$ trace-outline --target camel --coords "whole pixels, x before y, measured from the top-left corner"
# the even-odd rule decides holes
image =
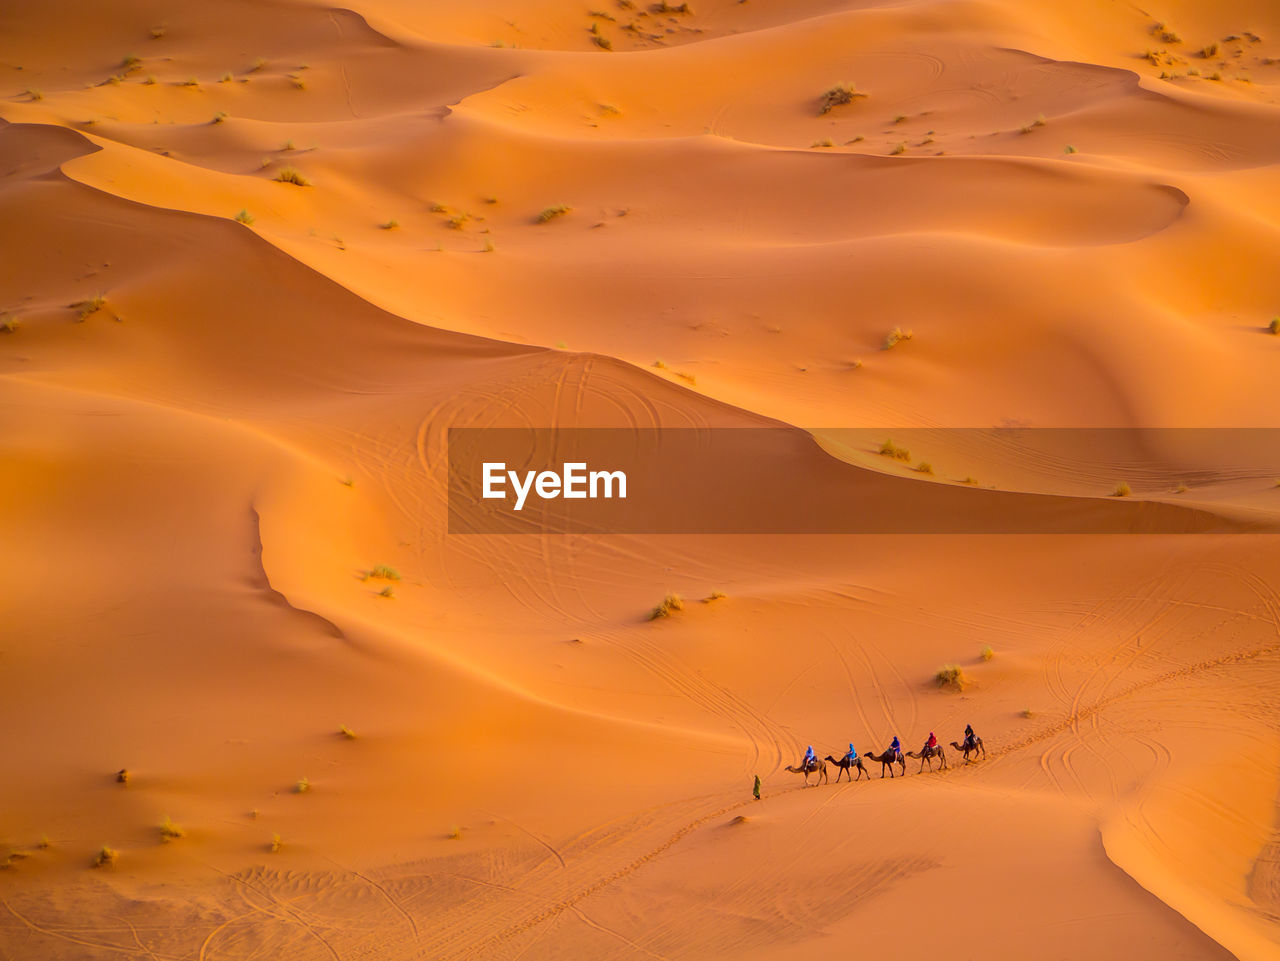
[[[860,757],[856,756],[850,760],[847,756],[837,761],[832,755],[827,755],[825,760],[841,770],[837,773],[837,784],[842,774],[849,775],[850,781],[854,780],[850,772],[852,767],[856,767],[860,771],[857,780],[860,780],[865,773],[869,779],[870,775]]]
[[[932,773],[933,767],[932,758],[936,756],[941,760],[941,769],[946,769],[948,765],[941,745],[937,745],[931,748],[927,746],[922,747],[921,752],[906,752],[906,756],[908,757],[921,759],[920,773],[921,773],[927,760]]]
[[[804,766],[796,767],[789,765],[785,767],[785,771],[804,774],[806,786],[808,786],[808,778],[810,774],[816,774],[815,781],[813,786],[818,786],[820,782],[828,782],[828,772],[827,767],[824,761],[818,760],[815,766],[810,768]]]
[[[885,770],[887,769],[891,778],[895,776],[892,770],[892,764],[898,763],[901,769],[902,776],[905,776],[905,761],[901,758],[895,757],[893,750],[887,750],[878,755],[870,751],[864,752],[863,756],[882,763],[882,771],[881,778],[883,779]]]
[[[982,739],[975,736],[973,747],[968,747],[954,741],[950,742],[952,747],[959,751],[963,752],[965,762],[970,761],[969,756],[971,752],[977,755],[979,751],[985,760],[986,754]]]

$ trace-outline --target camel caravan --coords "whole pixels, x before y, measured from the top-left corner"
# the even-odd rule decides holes
[[[803,775],[808,787],[810,775],[814,776],[813,786],[829,782],[829,768],[837,768],[837,784],[842,776],[848,776],[849,781],[861,780],[864,774],[870,779],[871,775],[864,760],[880,764],[880,778],[884,778],[886,771],[891,779],[896,776],[893,769],[896,764],[902,777],[906,774],[906,758],[920,759],[918,773],[922,773],[926,764],[933,772],[935,758],[939,763],[939,770],[947,769],[948,764],[944,750],[932,731],[920,751],[903,751],[898,736],[894,737],[889,748],[879,754],[869,751],[859,755],[850,742],[848,751],[839,759],[829,755],[819,759],[812,746],[808,747],[804,758],[799,766],[786,765],[786,771]],[[950,746],[962,754],[965,763],[987,757],[982,739],[967,725],[965,731],[963,742],[950,741]],[[858,773],[856,779],[852,772],[856,769]]]

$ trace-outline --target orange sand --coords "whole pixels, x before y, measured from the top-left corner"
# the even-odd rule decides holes
[[[1263,330],[1280,308],[1280,8],[1263,0],[1169,0],[1151,13],[1101,0],[884,3],[837,0],[692,0],[690,13],[603,0],[599,10],[543,0],[362,0],[346,11],[311,2],[17,1],[0,10],[0,312],[18,323],[0,338],[0,730],[6,731],[0,811],[0,956],[5,958],[580,959],[1049,958],[1278,958],[1280,950],[1280,553],[1275,536],[447,536],[444,442],[449,426],[761,426],[811,428],[825,451],[761,460],[760,475],[784,479],[824,456],[891,476],[897,509],[910,512],[932,485],[971,475],[983,488],[1072,495],[1083,517],[1127,475],[1121,453],[1067,473],[1028,450],[991,450],[943,432],[916,450],[939,468],[932,480],[865,451],[893,427],[1279,427],[1280,340]],[[957,737],[968,721],[986,738],[988,760],[938,774],[807,789],[784,769],[811,742],[822,754]],[[1135,496],[1280,520],[1280,490],[1227,450],[1175,495],[1161,473],[1131,475]],[[844,81],[868,96],[820,115],[821,93]],[[958,662],[973,682],[962,694],[936,689],[932,675]],[[668,591],[688,601],[673,619],[645,620]],[[981,499],[995,524],[1012,494]],[[114,866],[89,867],[103,844],[117,850]],[[310,186],[273,180],[291,165]],[[823,428],[863,428],[859,444]],[[914,337],[882,351],[896,325]],[[381,563],[401,580],[365,579]],[[162,841],[166,816],[186,835]]]

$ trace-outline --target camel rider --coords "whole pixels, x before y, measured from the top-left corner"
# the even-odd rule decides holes
[[[934,732],[930,732],[926,745],[926,749],[931,750],[938,748],[938,742]]]
[[[896,762],[902,760],[902,753],[901,744],[899,738],[895,735],[892,740],[890,747],[890,749],[893,753],[893,757]]]
[[[973,749],[976,745],[976,736],[971,724],[967,724],[965,730],[965,738],[964,743],[966,749]]]
[[[855,763],[858,757],[856,750],[850,741],[845,759],[851,765]]]
[[[802,767],[806,770],[811,770],[817,767],[817,757],[813,747],[811,745],[807,747]]]

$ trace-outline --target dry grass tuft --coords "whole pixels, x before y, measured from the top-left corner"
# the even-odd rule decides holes
[[[387,599],[393,599],[395,596],[393,588],[389,585],[378,592],[378,596]]]
[[[268,851],[271,853],[279,853],[283,847],[283,842],[280,835],[274,832],[268,845]]]
[[[302,777],[295,783],[294,792],[300,794],[309,792],[310,788],[310,783],[308,777]]]
[[[159,831],[162,842],[168,843],[173,840],[182,838],[186,836],[186,831],[178,825],[174,824],[170,817],[166,816],[163,821],[159,826]]]
[[[882,347],[883,351],[891,349],[901,342],[913,339],[913,331],[904,329],[895,326],[885,337]]]
[[[396,581],[401,580],[401,576],[397,570],[387,565],[377,565],[367,573],[367,578],[380,579]]]
[[[234,218],[237,222],[247,225],[251,225],[255,222],[255,218],[246,209],[242,209]]]
[[[726,598],[726,594],[720,591],[716,590],[703,599],[703,603],[711,603],[718,600]]]
[[[378,226],[379,228],[385,230],[393,230],[399,228],[400,224],[397,218],[391,218]]]
[[[662,601],[652,610],[649,619],[653,620],[670,617],[676,612],[684,610],[684,604],[682,599],[679,595],[672,593],[666,595]]]
[[[537,223],[541,224],[546,223],[568,214],[574,208],[565,204],[559,204],[545,208],[535,218]]]
[[[349,740],[357,739],[357,734],[347,725],[344,724],[340,726],[338,733],[343,737]]]
[[[868,97],[867,93],[858,91],[853,83],[840,83],[826,91],[819,100],[819,115],[826,114],[836,107],[849,104],[859,99],[864,99]]]
[[[312,182],[293,166],[286,166],[281,168],[273,179],[279,182],[288,183],[303,187],[310,186]]]
[[[10,334],[16,333],[22,323],[15,317],[9,314],[0,314],[0,333]]]
[[[460,840],[462,836],[462,827],[454,825],[449,831],[446,837],[451,840]]]
[[[1119,497],[1127,497],[1131,495],[1132,490],[1129,484],[1124,481],[1120,481],[1114,489],[1112,496]]]
[[[984,645],[980,651],[980,657],[982,661],[990,661],[994,656],[994,650],[988,645]]]
[[[924,461],[920,461],[913,469],[917,472],[930,475],[935,473],[930,462]]]
[[[910,451],[904,448],[899,447],[893,443],[891,439],[887,439],[880,447],[878,452],[882,456],[887,456],[900,461],[909,462],[911,458]]]
[[[1266,329],[1271,335],[1280,335],[1280,315],[1272,319],[1267,326]]]
[[[969,680],[959,665],[952,664],[941,667],[935,674],[935,682],[941,688],[962,691],[968,686]]]
[[[93,858],[92,863],[95,868],[109,867],[114,865],[118,859],[119,853],[116,849],[103,845]]]
[[[100,293],[93,297],[70,305],[72,308],[77,310],[79,321],[83,322],[90,316],[105,307],[107,302],[104,294]]]

